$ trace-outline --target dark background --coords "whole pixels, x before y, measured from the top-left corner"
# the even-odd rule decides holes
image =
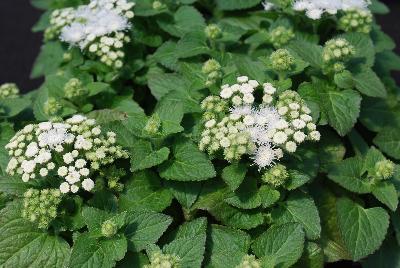
[[[17,84],[23,92],[35,89],[42,83],[41,79],[33,80],[29,78],[31,68],[35,59],[39,52],[42,41],[42,35],[39,33],[32,33],[31,28],[40,17],[42,11],[32,8],[28,0],[0,0],[0,84],[8,82],[13,82]],[[398,45],[396,52],[400,54],[400,0],[382,0],[390,7],[391,11],[390,15],[380,16],[377,18],[384,31],[394,39]],[[326,267],[339,267],[343,268],[348,267],[361,267],[357,264],[353,264],[350,262],[343,262],[339,264],[330,264]],[[398,84],[400,85],[400,73],[395,73]]]
[[[15,82],[21,89],[24,92],[37,88],[41,83],[41,79],[31,80],[29,77],[31,68],[35,59],[39,52],[42,41],[42,37],[41,33],[32,33],[31,28],[39,18],[41,14],[40,10],[35,9],[30,5],[29,0],[0,0],[0,84],[8,82]],[[400,0],[383,0],[391,8],[391,14],[378,17],[378,21],[382,26],[385,32],[394,38],[398,46],[396,52],[400,54]],[[395,73],[398,83],[400,86],[400,73]]]

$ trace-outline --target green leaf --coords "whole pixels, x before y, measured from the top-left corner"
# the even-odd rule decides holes
[[[264,82],[268,79],[268,77],[264,70],[266,70],[262,62],[256,61],[251,60],[249,57],[240,55],[235,55],[235,63],[237,68],[240,75],[244,75],[248,76],[262,84]]]
[[[134,210],[128,212],[126,221],[127,225],[125,231],[125,235],[128,240],[128,247],[130,251],[138,252],[144,249],[147,245],[156,243],[157,241],[166,230],[171,223],[172,222],[172,218],[166,215],[158,213],[147,211],[138,211]]]
[[[148,84],[151,92],[154,97],[158,100],[160,99],[169,92],[174,90],[181,91],[185,91],[186,89],[186,82],[181,76],[174,74],[155,74],[153,75],[149,75],[148,79]]]
[[[31,101],[29,98],[25,97],[21,97],[19,98],[14,98],[2,100],[0,100],[0,107],[3,111],[0,112],[0,117],[13,117],[19,114],[30,107],[31,105]]]
[[[237,0],[233,1],[229,0],[216,0],[217,6],[219,9],[224,10],[236,10],[245,9],[253,7],[257,5],[262,1],[260,0]]]
[[[399,200],[398,193],[395,187],[392,183],[386,182],[380,182],[372,187],[372,194],[381,202],[387,206],[393,211],[396,211],[398,204]]]
[[[244,255],[249,251],[250,245],[251,240],[249,235],[242,231],[214,224],[215,225],[211,225],[211,229],[209,237],[207,240],[208,255],[206,259],[208,259],[208,267],[222,268],[229,267],[236,267],[241,261]]]
[[[25,182],[23,182],[21,178],[17,176],[12,177],[8,175],[6,175],[0,177],[0,192],[5,193],[11,194],[12,195],[23,196],[23,195],[30,187],[30,185]]]
[[[164,147],[159,150],[155,151],[153,149],[151,143],[143,140],[139,140],[133,144],[134,145],[130,148],[131,156],[131,171],[133,172],[150,168],[158,165],[162,163],[167,160],[170,152],[168,148]]]
[[[60,237],[51,235],[37,228],[35,225],[21,217],[22,204],[15,202],[11,202],[1,211],[0,226],[0,263],[2,267],[30,267],[34,268],[51,267],[67,267],[70,255],[70,248],[67,242]]]
[[[311,190],[313,194],[314,198],[320,214],[322,231],[321,234],[321,245],[324,252],[325,258],[327,262],[335,262],[341,260],[350,260],[351,256],[345,246],[340,232],[338,224],[337,207],[337,200],[336,196],[331,193],[324,185],[320,187],[316,187]]]
[[[363,98],[360,116],[360,120],[364,126],[365,126],[370,130],[375,132],[379,132],[387,126],[400,126],[400,110],[398,107],[394,107],[390,104],[390,100],[386,99],[387,100],[372,98]]]
[[[42,46],[41,51],[34,64],[31,74],[31,78],[37,78],[41,76],[50,74],[56,72],[58,67],[63,61],[63,57],[64,51],[60,42],[48,42]]]
[[[362,261],[362,267],[369,268],[387,268],[400,267],[400,249],[399,244],[397,244],[395,239],[389,237],[383,244],[381,248],[377,252],[372,255],[368,256],[365,260]]]
[[[367,67],[371,67],[374,65],[375,59],[375,50],[374,45],[371,39],[368,34],[358,33],[353,32],[351,33],[346,33],[339,36],[340,37],[346,39],[350,44],[354,46],[355,50],[355,53],[354,58],[362,58],[365,60],[364,65]]]
[[[352,90],[345,90],[341,91],[328,91],[322,95],[322,99],[328,118],[329,124],[342,136],[348,133],[353,127],[356,122],[360,112],[361,97],[356,91]]]
[[[205,249],[206,235],[206,230],[207,222],[204,218],[200,218],[189,222],[187,222],[179,228],[178,232],[174,240],[168,244],[163,247],[163,252],[170,254],[174,254],[180,257],[180,267],[185,268],[200,268],[203,261]]]
[[[125,191],[120,196],[119,201],[120,211],[127,210],[132,208],[139,209],[146,209],[156,211],[161,211],[168,207],[172,200],[172,195],[170,191],[162,186],[159,177],[154,173],[150,171],[140,171],[142,172],[135,173],[125,186]]]
[[[306,62],[310,63],[312,67],[320,69],[322,65],[322,53],[323,49],[320,45],[314,44],[304,40],[296,39],[298,40],[293,40],[288,44],[287,48]]]
[[[261,258],[266,261],[273,267],[290,267],[298,261],[302,254],[305,240],[304,233],[300,224],[294,223],[290,223],[282,225],[274,225],[256,239],[252,245],[252,248],[257,257]]]
[[[361,177],[364,172],[364,160],[360,157],[349,158],[344,160],[337,164],[332,166],[328,174],[328,178],[332,180],[348,190],[356,193],[363,194],[371,192],[371,186],[367,180],[363,180]]]
[[[279,191],[268,185],[262,185],[259,190],[259,194],[261,198],[262,202],[262,207],[267,208],[276,203],[280,198],[280,196],[281,196]]]
[[[162,21],[164,20],[157,21],[160,27],[165,31],[176,37],[181,37],[187,33],[197,31],[201,31],[206,27],[205,21],[202,15],[198,10],[191,6],[181,6],[178,10],[174,12],[174,22],[168,21]]]
[[[274,219],[274,223],[278,224],[293,223],[298,223],[302,225],[305,231],[307,238],[311,240],[315,240],[319,238],[321,233],[321,226],[319,214],[316,206],[312,198],[300,192],[293,192],[288,198],[285,202],[282,207],[272,210],[272,218]]]
[[[170,181],[166,181],[166,186],[169,188],[173,195],[176,199],[184,208],[189,209],[197,199],[200,193],[202,188],[200,183],[198,182],[186,182]]]
[[[394,127],[387,127],[380,131],[373,141],[379,148],[381,151],[396,159],[400,159],[400,128]]]
[[[256,210],[248,211],[244,211],[234,207],[230,206],[224,202],[224,200],[229,190],[224,186],[222,182],[210,181],[204,185],[201,193],[197,201],[192,208],[195,209],[201,209],[207,211],[218,220],[227,225],[237,228],[244,229],[248,230],[256,227],[264,223],[264,216],[262,212]]]
[[[244,182],[235,192],[231,193],[225,198],[225,202],[235,207],[243,209],[252,209],[256,208],[260,206],[262,202],[261,198],[258,192],[257,181],[253,178],[247,178]]]
[[[303,267],[314,268],[323,268],[324,266],[324,253],[320,246],[318,244],[311,242],[307,242],[305,248],[303,255],[300,260],[300,261],[294,266],[299,268]]]
[[[160,169],[160,176],[165,179],[169,180],[186,181],[200,181],[215,177],[216,173],[213,166],[211,162],[204,153],[199,150],[191,141],[186,140],[182,140],[177,142],[173,149],[174,159],[169,161],[164,165]]]
[[[353,79],[355,84],[355,87],[363,94],[371,97],[386,98],[387,96],[386,88],[380,79],[376,74],[375,72],[370,69],[366,69],[361,72],[354,75]]]
[[[127,241],[125,237],[121,235],[117,235],[111,238],[107,239],[99,239],[93,236],[89,233],[84,233],[79,235],[75,241],[71,254],[71,260],[69,266],[72,267],[82,268],[85,267],[101,267],[103,268],[114,267],[117,261],[122,260],[126,253],[127,249]]]
[[[357,261],[374,252],[380,247],[386,235],[389,224],[389,216],[385,210],[379,207],[365,209],[359,205],[350,200],[345,198],[340,198],[337,203],[338,222],[344,242],[351,255],[353,260]]]

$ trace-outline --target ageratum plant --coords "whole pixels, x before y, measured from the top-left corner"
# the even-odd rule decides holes
[[[267,0],[135,0],[32,0],[32,5],[45,11],[33,30],[43,32],[43,45],[32,71],[32,78],[45,77],[41,87],[23,95],[13,83],[0,85],[0,208],[0,267],[97,267],[196,268],[323,267],[327,263],[346,261],[360,262],[363,267],[398,267],[400,257],[400,218],[398,206],[400,187],[400,117],[399,90],[390,73],[400,69],[400,57],[393,53],[395,45],[391,38],[382,32],[373,15],[389,13],[388,8],[377,0]]]

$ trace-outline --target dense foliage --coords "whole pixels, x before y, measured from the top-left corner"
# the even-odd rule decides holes
[[[14,83],[0,86],[0,208],[0,267],[102,267],[190,268],[323,267],[325,263],[346,260],[359,262],[366,267],[400,267],[400,218],[398,204],[400,187],[400,118],[399,89],[389,72],[400,69],[400,57],[393,52],[395,44],[376,24],[374,14],[386,14],[389,9],[377,0],[338,0],[326,1],[304,0],[155,0],[49,0],[31,0],[34,6],[43,10],[43,16],[32,30],[44,32],[44,43],[32,71],[32,77],[45,77],[42,87],[23,95]]]

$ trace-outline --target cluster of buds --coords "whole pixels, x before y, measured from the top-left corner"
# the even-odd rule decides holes
[[[72,8],[65,8],[63,9],[57,9],[52,12],[50,16],[50,26],[45,30],[44,34],[44,38],[46,41],[55,39],[60,35],[62,28],[70,24],[75,18],[75,10]]]
[[[224,158],[229,161],[238,160],[245,154],[249,154],[259,169],[272,166],[283,156],[283,151],[294,154],[298,145],[307,140],[317,141],[321,138],[310,115],[311,111],[297,93],[293,91],[286,91],[277,97],[275,87],[269,83],[263,84],[263,98],[260,104],[256,104],[255,92],[260,86],[256,80],[249,80],[247,76],[237,77],[237,84],[222,86],[220,96],[209,96],[203,101],[201,106],[204,112],[204,127],[199,145],[200,150],[206,151],[210,154],[214,154],[222,149]]]
[[[109,167],[99,171],[99,177],[104,178],[107,183],[108,188],[114,191],[119,192],[123,191],[124,187],[123,183],[120,182],[121,178],[125,176],[126,174],[125,170],[121,168],[118,168],[114,166]]]
[[[201,135],[202,137],[199,146],[200,150],[206,151],[210,154],[214,154],[222,148],[225,159],[229,161],[239,160],[244,154],[248,154],[254,151],[255,145],[252,141],[249,133],[244,131],[246,127],[242,120],[226,116],[219,123],[214,118],[205,123],[205,128]]]
[[[116,134],[113,132],[108,132],[104,135],[94,119],[89,119],[80,115],[76,115],[62,123],[43,122],[36,125],[31,124],[26,126],[16,134],[5,147],[8,151],[11,158],[5,171],[11,175],[19,174],[24,182],[37,178],[62,179],[59,188],[62,193],[66,193],[70,192],[75,193],[81,188],[87,191],[91,191],[94,186],[94,182],[90,177],[102,167],[113,163],[116,159],[123,158],[128,158],[128,153],[116,144]]]
[[[160,1],[157,1],[157,0],[153,2],[152,7],[154,10],[160,10],[167,7],[166,6],[166,5]]]
[[[19,89],[16,84],[12,83],[5,83],[0,86],[0,100],[14,98],[18,97],[19,93]]]
[[[57,189],[45,189],[41,190],[33,189],[28,189],[24,194],[23,206],[22,213],[22,217],[34,223],[37,223],[39,228],[47,229],[49,225],[57,216],[57,210],[58,206],[62,199],[61,192]]]
[[[352,9],[347,11],[346,11],[344,15],[339,19],[339,29],[341,29],[347,32],[357,32],[364,33],[368,34],[371,30],[373,20],[373,16],[371,12],[368,10]]]
[[[144,130],[147,134],[154,135],[158,134],[160,130],[162,123],[161,119],[158,113],[153,113],[155,114],[151,115],[149,119],[148,119],[144,128]]]
[[[118,226],[111,220],[107,220],[103,222],[101,226],[101,232],[104,237],[109,238],[113,236],[117,233],[118,229]]]
[[[274,187],[279,187],[285,184],[289,177],[289,174],[285,166],[280,164],[277,164],[269,170],[264,173],[261,178],[265,183],[269,184]]]
[[[242,259],[242,260],[240,264],[235,267],[237,268],[261,268],[261,265],[260,261],[256,259],[254,255],[245,255]]]
[[[160,251],[156,251],[151,254],[149,258],[150,260],[150,264],[146,265],[144,265],[144,268],[179,268],[180,266],[180,259],[178,256],[171,254],[164,254]]]
[[[295,64],[295,60],[294,58],[287,49],[278,49],[271,54],[270,58],[271,66],[273,70],[279,73],[282,72],[286,72],[291,71]]]
[[[386,180],[390,178],[394,175],[395,166],[393,162],[389,160],[385,159],[386,160],[379,161],[375,164],[373,177],[379,180]]]
[[[135,16],[132,10],[134,3],[126,0],[91,0],[88,5],[82,5],[76,8],[68,8],[54,11],[51,16],[50,23],[50,27],[46,30],[45,35],[46,39],[53,39],[58,36],[63,41],[73,46],[78,46],[83,51],[89,54],[89,56],[96,57],[103,63],[113,68],[118,69],[123,66],[123,59],[125,55],[123,51],[124,43],[130,42],[130,37],[124,32],[131,27],[129,20]]]
[[[65,84],[64,89],[64,94],[66,99],[72,100],[83,97],[89,93],[87,89],[85,88],[80,80],[76,78],[72,78]]]
[[[219,26],[215,24],[211,24],[207,26],[206,25],[205,31],[204,29],[205,34],[208,39],[213,40],[217,39],[221,36],[222,32]]]
[[[218,79],[219,79],[222,77],[221,66],[219,63],[219,62],[214,59],[210,59],[204,63],[202,68],[202,72],[207,75],[207,77],[206,86],[210,86],[216,83]]]
[[[332,69],[335,73],[345,70],[345,63],[350,60],[353,55],[355,54],[355,50],[354,46],[349,43],[346,39],[340,38],[335,38],[337,39],[332,39],[326,42],[323,51],[322,57],[325,64],[328,69]]]
[[[277,144],[284,144],[284,149],[289,152],[292,153],[296,151],[298,145],[307,140],[314,141],[320,141],[320,133],[316,129],[316,125],[312,121],[311,111],[296,91],[284,91],[279,97],[276,106],[278,113],[288,124],[282,130],[278,129],[274,134],[274,142]]]
[[[286,26],[279,26],[271,30],[269,38],[269,42],[276,48],[280,48],[286,45],[291,40],[295,37],[295,32],[294,34],[293,29],[285,27]]]
[[[45,103],[44,104],[43,109],[46,115],[51,116],[49,117],[54,117],[58,115],[62,109],[62,106],[57,99],[53,97],[49,97]]]

